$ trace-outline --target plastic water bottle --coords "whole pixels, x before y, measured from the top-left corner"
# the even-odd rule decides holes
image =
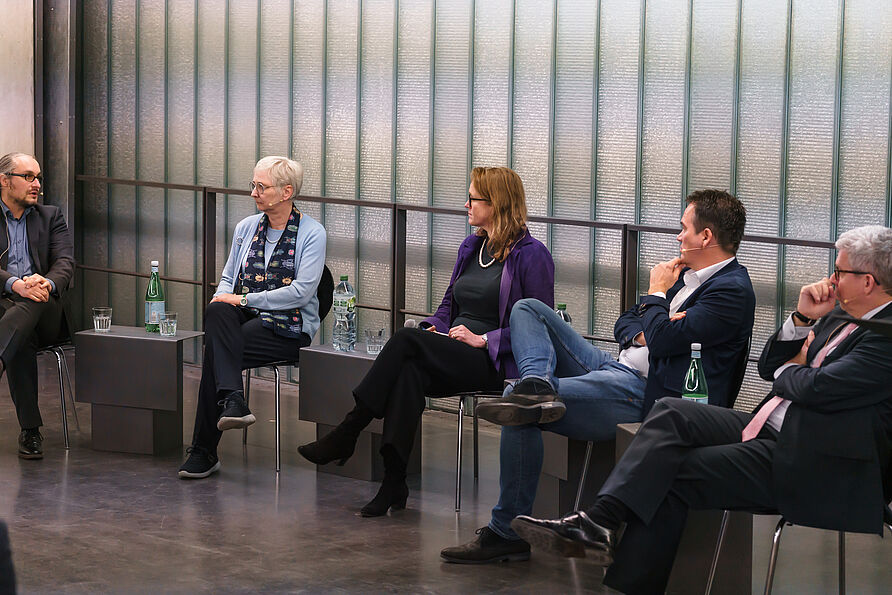
[[[347,275],[340,275],[340,281],[333,291],[333,304],[332,309],[335,315],[335,323],[333,329],[332,346],[339,351],[353,351],[356,339],[356,331],[355,308],[356,299],[354,289],[349,283]]]
[[[571,318],[568,312],[567,313],[567,308],[566,304],[562,303],[558,303],[555,312],[562,320],[568,324],[572,322]]]
[[[151,273],[147,287],[145,297],[145,327],[147,332],[159,333],[160,315],[165,311],[165,298],[159,275],[159,263],[156,259],[151,262]]]
[[[682,397],[699,403],[708,403],[708,391],[705,374],[702,363],[701,356],[701,343],[691,343],[691,362],[685,376]]]

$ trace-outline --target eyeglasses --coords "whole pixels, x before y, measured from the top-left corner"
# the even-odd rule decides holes
[[[834,269],[834,274],[838,279],[841,273],[846,273],[858,275],[872,275],[872,273],[863,271],[849,270],[841,269],[835,266]]]
[[[271,186],[266,186],[261,183],[256,183],[252,181],[249,186],[252,193],[256,188],[260,196],[268,189],[273,187]]]
[[[470,205],[473,201],[477,201],[487,203],[489,203],[493,202],[489,199],[476,197],[471,196],[471,194],[468,194],[468,202]]]
[[[9,172],[4,175],[20,177],[25,179],[28,184],[33,183],[35,179],[42,184],[43,176],[39,174],[36,175],[31,173],[17,173]]]

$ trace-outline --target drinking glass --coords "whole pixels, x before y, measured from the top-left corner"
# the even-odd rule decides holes
[[[98,333],[106,333],[110,332],[112,309],[111,307],[92,307],[94,327],[94,331]]]
[[[173,312],[164,312],[160,315],[159,324],[159,331],[161,336],[167,336],[171,337],[176,335],[177,325],[177,313]]]
[[[368,329],[364,331],[365,335],[367,353],[371,355],[377,355],[382,349],[386,341],[385,329],[381,328],[382,329]]]

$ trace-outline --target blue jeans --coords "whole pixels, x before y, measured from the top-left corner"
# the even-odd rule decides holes
[[[506,539],[518,539],[509,524],[515,516],[531,514],[543,460],[542,430],[548,430],[577,440],[600,441],[614,439],[616,424],[641,422],[646,379],[635,371],[617,362],[610,354],[595,347],[577,333],[542,302],[532,299],[522,299],[515,304],[510,319],[512,349],[521,378],[534,377],[546,380],[554,387],[567,409],[564,417],[553,423],[502,427],[500,453],[500,498],[493,510],[489,528]]]

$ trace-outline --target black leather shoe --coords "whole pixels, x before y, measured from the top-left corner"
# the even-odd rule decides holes
[[[352,455],[355,449],[357,437],[351,435],[337,427],[328,434],[316,441],[298,447],[298,452],[307,460],[318,465],[324,465],[337,460],[337,465],[342,467]]]
[[[530,544],[521,539],[507,540],[491,530],[487,525],[476,531],[477,538],[463,545],[446,548],[442,550],[440,556],[446,562],[462,564],[482,564],[498,562],[523,561],[530,559]]]
[[[605,566],[612,564],[615,544],[615,533],[595,523],[582,511],[576,511],[557,520],[541,520],[526,516],[517,516],[510,525],[514,531],[533,546],[539,549],[566,557],[590,558],[596,565]]]
[[[547,382],[537,378],[526,378],[517,383],[510,394],[502,398],[484,401],[478,404],[476,411],[479,417],[496,424],[504,426],[523,425],[537,423],[545,424],[559,420],[566,412],[566,406],[558,400],[554,390]]]
[[[19,446],[18,453],[20,458],[25,459],[43,459],[42,444],[42,436],[37,428],[22,430],[18,442]]]

